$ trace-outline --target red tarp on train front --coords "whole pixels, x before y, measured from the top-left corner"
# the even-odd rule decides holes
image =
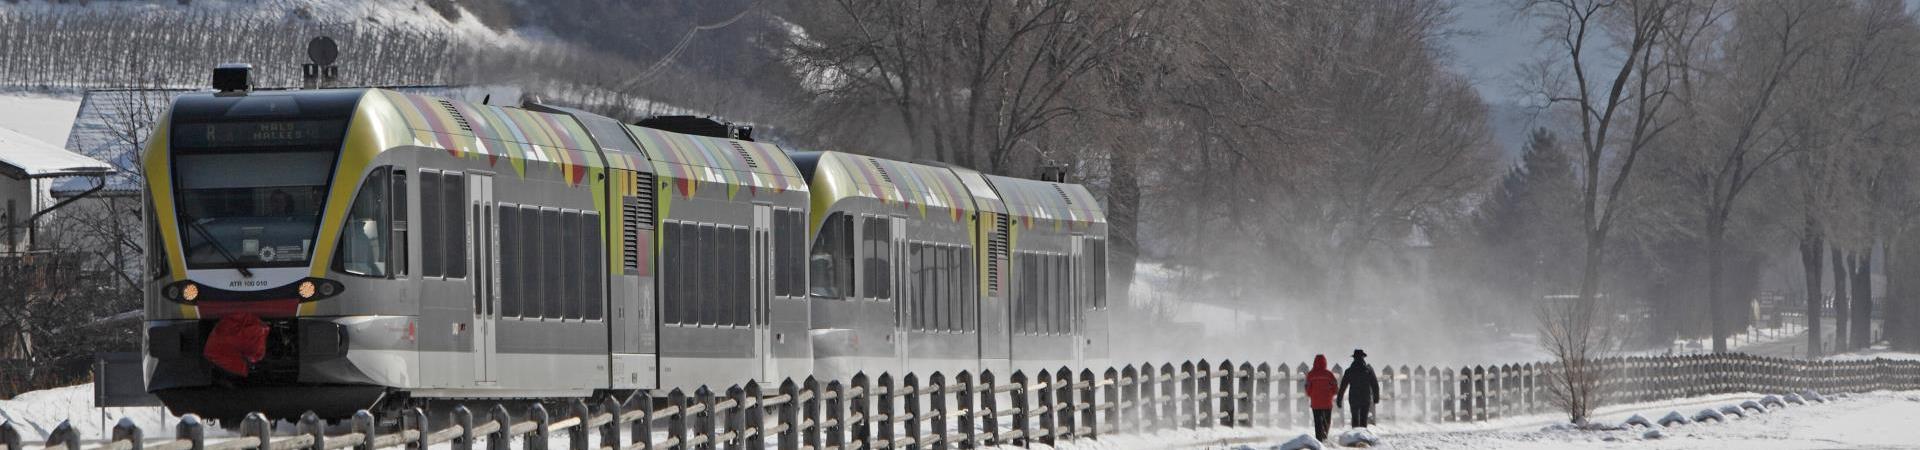
[[[250,364],[257,362],[264,357],[266,341],[269,329],[256,315],[244,313],[226,315],[217,324],[207,340],[203,353],[204,357],[222,370],[243,377],[247,376]]]

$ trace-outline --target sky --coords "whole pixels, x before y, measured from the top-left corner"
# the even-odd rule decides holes
[[[1494,105],[1516,103],[1518,99],[1513,72],[1526,63],[1536,58],[1539,39],[1538,25],[1523,17],[1516,17],[1511,6],[1513,0],[1457,0],[1454,27],[1456,33],[1450,36],[1450,47],[1455,56],[1450,65],[1453,70],[1469,77],[1487,102]]]

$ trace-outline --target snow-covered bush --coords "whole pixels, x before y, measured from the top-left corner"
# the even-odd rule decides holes
[[[1302,434],[1294,438],[1273,448],[1273,450],[1321,450],[1324,448],[1321,442],[1310,435],[1306,434]]]
[[[1677,425],[1685,425],[1691,423],[1691,420],[1677,411],[1672,411],[1657,422],[1661,425],[1669,427]]]
[[[1759,402],[1750,400],[1741,403],[1740,408],[1753,411],[1759,413],[1765,413],[1769,410]]]
[[[1783,398],[1786,403],[1797,405],[1805,405],[1805,401],[1803,399],[1799,394],[1795,393],[1788,393]]]
[[[1726,417],[1718,411],[1711,408],[1704,409],[1694,415],[1691,419],[1695,422],[1703,422],[1710,420],[1723,423],[1727,421]]]
[[[1767,395],[1760,400],[1760,404],[1770,407],[1778,408],[1785,407],[1785,404],[1779,396],[1773,395]]]
[[[1352,447],[1369,447],[1377,445],[1381,442],[1379,437],[1370,431],[1364,428],[1362,429],[1351,430],[1341,434],[1336,438],[1336,442],[1343,446]]]
[[[1662,439],[1666,437],[1666,435],[1661,429],[1651,429],[1642,434],[1642,439],[1653,440]]]
[[[1639,426],[1647,428],[1656,428],[1653,422],[1652,422],[1642,415],[1634,414],[1625,420],[1622,425],[1622,428],[1628,428],[1632,426]]]
[[[1736,416],[1742,418],[1747,417],[1741,407],[1733,405],[1724,405],[1717,410],[1724,416]]]
[[[1812,390],[1807,390],[1800,395],[1806,400],[1821,403],[1826,403],[1828,400],[1816,391]]]

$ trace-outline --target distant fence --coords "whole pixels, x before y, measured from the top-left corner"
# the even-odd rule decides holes
[[[752,381],[717,393],[704,387],[691,393],[673,389],[661,403],[639,395],[627,405],[609,399],[596,406],[575,399],[556,414],[538,403],[517,415],[498,404],[482,414],[456,406],[446,427],[429,431],[425,411],[408,410],[396,430],[376,430],[376,417],[363,410],[350,420],[349,433],[327,436],[322,421],[310,414],[299,419],[296,434],[275,437],[270,419],[253,413],[239,426],[242,437],[207,443],[203,421],[191,415],[182,418],[171,440],[150,440],[129,420],[120,421],[109,440],[84,448],[78,432],[65,422],[48,435],[47,450],[255,450],[417,448],[448,443],[456,450],[508,450],[515,438],[528,450],[547,450],[549,442],[564,436],[569,450],[740,449],[820,450],[906,448],[938,450],[1093,439],[1106,434],[1220,427],[1307,427],[1310,416],[1302,386],[1307,367],[1198,362],[1146,364],[1104,370],[1016,372],[1002,382],[992,372],[869,377],[860,373],[845,383],[787,380],[771,388]],[[1740,392],[1849,392],[1920,389],[1920,361],[1813,362],[1721,354],[1607,359],[1599,362],[1606,404]],[[1453,367],[1377,366],[1384,398],[1377,409],[1379,422],[1473,422],[1553,410],[1546,387],[1556,364]],[[0,427],[0,450],[23,449],[20,435],[11,422]]]

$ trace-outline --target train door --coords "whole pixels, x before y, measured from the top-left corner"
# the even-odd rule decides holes
[[[901,371],[909,370],[910,346],[908,340],[910,336],[911,314],[905,282],[910,277],[905,273],[908,269],[905,259],[908,255],[906,245],[905,218],[897,216],[888,216],[884,218],[890,231],[889,240],[886,245],[890,266],[885,272],[890,279],[885,281],[890,286],[895,307],[894,336],[895,366]]]
[[[772,205],[757,203],[753,205],[753,220],[750,235],[751,246],[749,251],[750,267],[748,292],[753,313],[751,327],[753,334],[755,353],[759,359],[760,380],[779,380],[777,362],[773,355],[773,333],[771,329],[772,255],[771,229],[773,216]]]
[[[1077,366],[1086,362],[1086,347],[1089,343],[1087,338],[1085,305],[1081,304],[1079,293],[1083,292],[1085,282],[1078,268],[1082,262],[1084,247],[1084,235],[1072,235],[1069,252],[1064,272],[1067,284],[1066,297],[1060,300],[1068,302],[1070,314],[1069,320],[1072,324],[1068,338],[1071,339],[1072,357]]]
[[[484,385],[495,381],[495,355],[497,350],[496,323],[498,318],[497,301],[497,275],[499,266],[495,251],[499,247],[494,222],[493,186],[491,176],[486,174],[470,173],[467,178],[471,201],[469,219],[470,223],[469,238],[472,290],[474,310],[473,327],[473,355],[475,380]]]

